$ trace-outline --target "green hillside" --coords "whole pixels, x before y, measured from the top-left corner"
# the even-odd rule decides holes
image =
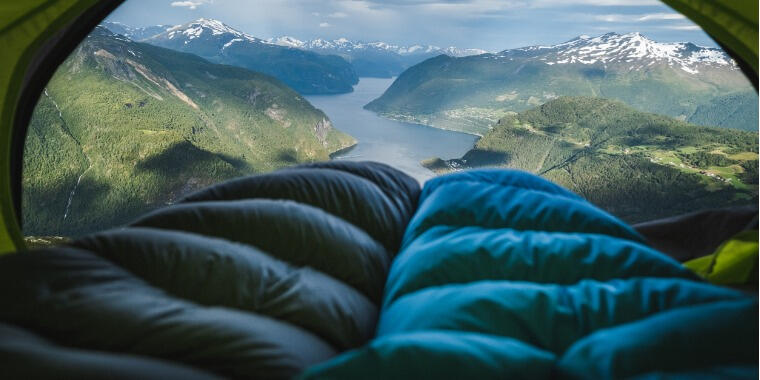
[[[42,94],[29,126],[24,158],[23,188],[24,232],[28,235],[75,235],[120,224],[147,210],[170,203],[183,194],[215,182],[243,174],[264,172],[301,162],[328,160],[330,153],[354,144],[353,138],[334,129],[327,117],[295,92],[274,78],[243,69],[210,63],[196,56],[130,41],[98,27],[59,68]]]
[[[695,111],[688,119],[689,122],[700,125],[717,126],[731,128],[737,128],[752,131],[758,131],[758,97],[745,93],[732,93],[722,96],[718,96],[703,104],[697,107]]]
[[[462,58],[438,56],[410,68],[402,74],[384,94],[364,107],[386,117],[448,129],[483,135],[493,123],[510,112],[520,112],[534,107],[560,96],[589,96],[620,100],[637,109],[670,116],[701,125],[714,125],[756,131],[758,117],[757,94],[739,70],[716,67],[704,67],[699,74],[694,75],[681,69],[654,61],[641,63],[644,68],[626,63],[604,64],[548,64],[540,58],[482,55]]]
[[[640,222],[706,208],[756,203],[758,196],[758,133],[730,129],[703,127],[690,124],[669,117],[637,111],[617,101],[585,97],[562,97],[527,111],[502,118],[462,159],[445,161],[438,159],[425,161],[424,165],[437,172],[490,166],[515,168],[537,173],[574,191],[592,202],[630,222]]]

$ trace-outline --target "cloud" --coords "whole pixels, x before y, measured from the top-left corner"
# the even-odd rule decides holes
[[[411,6],[427,4],[465,4],[475,2],[472,0],[448,0],[450,1],[442,0],[365,0],[365,2],[380,5],[407,6]]]
[[[697,30],[701,30],[701,28],[697,25],[675,25],[671,26],[667,26],[663,27],[663,29],[674,30],[693,31]]]
[[[327,22],[323,22],[319,24],[319,27],[322,28],[327,28],[331,26],[332,25]]]
[[[615,23],[623,22],[627,19],[630,19],[630,15],[612,14],[604,14],[602,15],[596,15],[594,18],[595,20],[604,22]]]
[[[452,19],[491,19],[508,17],[523,12],[537,11],[550,12],[581,8],[589,14],[599,13],[599,10],[613,8],[620,9],[620,13],[629,13],[624,10],[639,7],[657,7],[664,8],[660,0],[349,0],[339,2],[342,5],[347,3],[378,11],[387,11],[405,15],[413,15],[422,14],[428,17],[439,17],[451,20]]]
[[[212,1],[204,0],[197,0],[195,1],[174,1],[169,4],[173,7],[185,7],[191,10],[195,10],[196,9],[201,5],[206,4],[211,2]]]
[[[347,18],[348,16],[349,15],[343,12],[335,12],[330,14],[329,13],[328,17],[333,18]]]
[[[644,15],[638,18],[638,21],[665,20],[681,20],[687,18],[683,15],[678,13],[656,13]]]
[[[674,20],[682,20],[686,17],[677,13],[653,13],[651,14],[641,14],[637,15],[633,14],[605,14],[597,15],[593,18],[598,21],[614,23],[631,23],[655,21]]]
[[[511,8],[520,7],[524,8],[539,7],[566,7],[582,5],[591,6],[654,6],[661,5],[661,0],[353,0],[370,3],[376,6],[382,6],[386,5],[391,6],[442,6],[453,5],[484,6],[506,8]]]
[[[660,5],[662,4],[660,0],[582,0],[560,1],[550,1],[548,0],[543,2],[552,3],[559,5],[581,5],[604,6],[632,6],[630,7],[647,6]]]

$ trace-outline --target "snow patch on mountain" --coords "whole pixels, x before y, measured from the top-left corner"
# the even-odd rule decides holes
[[[223,45],[223,49],[225,49],[232,45],[232,44],[236,42],[240,42],[244,41],[243,39],[239,38],[233,38],[233,39]]]
[[[267,40],[267,42],[286,47],[301,48],[304,46],[304,42],[292,37],[286,36],[282,36],[284,37],[280,37],[274,41],[271,39]]]

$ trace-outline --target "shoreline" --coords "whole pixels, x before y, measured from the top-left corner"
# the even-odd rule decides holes
[[[470,132],[449,128],[442,127],[434,125],[421,122],[417,120],[411,120],[404,117],[396,116],[375,111],[371,110],[367,110],[375,113],[379,117],[398,122],[413,124],[446,131],[460,133],[468,135],[475,136],[479,139],[483,137],[483,135],[475,132]]]
[[[328,154],[329,159],[332,160],[336,159],[338,155],[339,155],[350,152],[352,150],[359,144],[359,141],[355,139],[357,141],[352,144],[346,147],[337,150],[333,152]]]

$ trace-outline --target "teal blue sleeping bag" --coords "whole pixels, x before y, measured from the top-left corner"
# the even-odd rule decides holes
[[[385,289],[376,338],[367,345],[310,368],[301,377],[308,379],[431,379],[452,378],[469,379],[510,378],[538,379],[561,378],[758,378],[758,300],[752,295],[704,283],[679,263],[646,245],[643,238],[628,225],[595,207],[569,191],[533,175],[517,171],[483,170],[451,174],[427,182],[420,196],[418,209],[406,229],[401,250],[391,267]]]

